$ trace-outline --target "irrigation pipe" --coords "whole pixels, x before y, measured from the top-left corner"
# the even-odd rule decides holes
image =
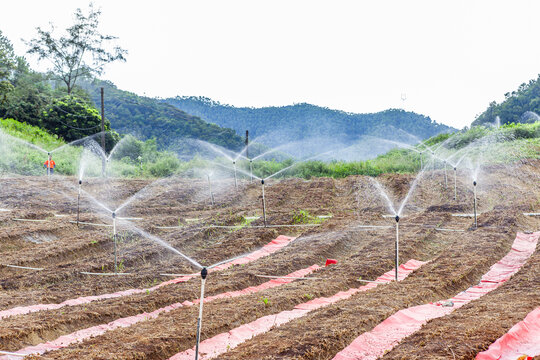
[[[135,274],[129,273],[103,273],[85,272],[80,272],[81,274],[88,275],[108,276],[125,275],[133,275]]]
[[[40,271],[44,269],[42,268],[37,268],[31,267],[19,266],[15,265],[3,264],[3,266],[13,268],[23,269],[32,270]]]
[[[537,213],[523,213],[523,215],[528,216],[540,216],[540,213],[536,212]]]
[[[14,218],[11,220],[15,221],[28,222],[47,222],[50,220],[40,219],[26,219]]]
[[[83,222],[79,221],[78,224],[94,226],[107,227],[112,227],[112,225],[108,224],[91,223],[87,222]],[[77,224],[77,221],[70,220],[69,222],[72,223]]]
[[[158,275],[163,276],[177,277],[190,276],[194,276],[198,275],[198,273],[188,274],[177,274],[165,273],[161,273]]]
[[[252,275],[254,276],[263,278],[278,279],[297,279],[316,280],[326,280],[328,279],[317,277],[299,277],[279,276],[265,275],[257,274]]]
[[[2,355],[15,356],[23,358],[30,355],[32,354],[21,354],[10,352],[4,351],[0,351],[1,356]]]

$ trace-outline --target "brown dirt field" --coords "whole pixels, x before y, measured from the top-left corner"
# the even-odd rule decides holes
[[[230,182],[216,185],[216,206],[210,206],[205,182],[182,179],[168,179],[152,183],[141,180],[90,180],[84,190],[112,209],[138,194],[119,216],[144,218],[133,221],[138,227],[158,236],[189,256],[206,265],[255,250],[280,234],[300,236],[279,252],[249,264],[209,275],[206,288],[206,296],[241,289],[268,281],[255,274],[283,275],[314,264],[323,265],[326,258],[337,258],[338,265],[319,270],[315,276],[321,281],[299,280],[276,288],[237,298],[216,300],[205,305],[202,340],[267,315],[290,309],[314,297],[331,296],[337,292],[362,285],[357,279],[372,279],[393,268],[394,229],[365,229],[362,225],[393,225],[395,220],[381,217],[389,212],[368,177],[352,176],[345,179],[290,179],[272,182],[266,188],[269,224],[292,224],[299,209],[314,215],[334,215],[318,227],[258,228],[224,229],[202,227],[210,225],[239,225],[245,216],[261,215],[260,185],[244,182],[237,193]],[[424,175],[406,207],[400,225],[400,261],[404,262],[412,258],[431,261],[402,282],[385,285],[313,312],[256,337],[222,355],[219,359],[330,359],[361,333],[369,330],[399,309],[449,297],[476,283],[484,272],[508,251],[517,231],[539,229],[540,219],[522,216],[521,212],[540,210],[540,161],[524,161],[511,167],[496,166],[485,169],[479,182],[479,229],[471,229],[471,218],[452,217],[452,213],[471,213],[472,188],[465,173],[458,173],[458,201],[453,200],[453,175],[449,170],[449,188],[445,189],[443,171]],[[6,179],[0,197],[0,207],[12,209],[9,213],[1,212],[0,249],[3,264],[43,267],[43,272],[0,267],[0,310],[31,304],[59,302],[80,296],[101,294],[136,287],[148,287],[168,279],[159,273],[190,273],[196,270],[184,260],[156,243],[130,232],[126,221],[118,222],[122,235],[118,253],[124,269],[132,276],[98,277],[83,275],[79,271],[106,272],[113,270],[113,247],[111,229],[76,225],[70,222],[76,216],[76,188],[74,179],[56,178],[48,186],[40,177]],[[540,303],[538,276],[540,256],[537,251],[523,269],[501,288],[443,318],[432,321],[385,356],[394,359],[444,358],[469,359],[499,337]],[[59,336],[124,317],[152,311],[170,304],[199,298],[200,280],[193,279],[185,283],[166,286],[153,292],[0,319],[0,350],[12,351],[55,339]],[[194,346],[198,306],[178,309],[123,329],[119,329],[35,358],[54,359],[164,359]],[[397,203],[407,194],[414,176],[393,174],[378,179]],[[81,220],[111,224],[111,216],[83,194]],[[50,220],[46,222],[18,222],[14,218]],[[464,232],[438,231],[439,228],[468,229]],[[180,229],[160,229],[156,226],[176,226],[182,224]],[[250,225],[262,225],[261,218]]]

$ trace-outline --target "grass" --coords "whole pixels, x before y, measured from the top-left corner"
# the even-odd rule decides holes
[[[454,134],[440,134],[423,142],[430,147],[441,145],[438,151],[443,158],[455,152],[476,148],[477,152],[471,152],[471,158],[474,162],[475,154],[482,154],[482,164],[491,164],[512,162],[524,158],[540,158],[540,122],[530,124],[508,124],[498,128],[479,126],[463,130]],[[420,171],[422,163],[426,164],[429,159],[428,154],[420,154],[411,150],[396,148],[373,159],[361,161],[309,161],[295,163],[292,159],[260,161],[253,161],[253,174],[260,178],[264,178],[289,167],[274,178],[297,177],[307,179],[314,177],[323,177],[344,178],[351,175],[377,176],[386,173],[414,173]],[[154,140],[143,142],[127,136],[117,159],[112,160],[107,172],[107,176],[130,178],[159,178],[174,174],[195,178],[198,169],[210,168],[214,166],[202,158],[196,157],[189,161],[180,161],[174,154],[158,151]],[[46,175],[43,163],[46,159],[46,154],[17,141],[13,137],[39,146],[46,150],[52,150],[65,144],[61,139],[38,128],[10,119],[2,119],[0,123],[0,130],[9,136],[2,136],[0,147],[3,155],[0,159],[0,171],[28,175]],[[85,176],[101,176],[102,162],[100,158],[77,146],[68,146],[53,154],[57,166],[54,172],[65,175],[76,175],[79,171],[79,165],[82,159],[86,169]],[[227,176],[233,177],[233,169],[227,170],[231,163],[225,159],[217,159],[213,162],[221,162],[225,168],[220,169]],[[238,168],[249,172],[249,161],[237,161]],[[418,151],[425,150],[424,145],[417,145]]]

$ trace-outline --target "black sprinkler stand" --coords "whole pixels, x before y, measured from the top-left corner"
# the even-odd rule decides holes
[[[201,271],[201,276],[203,280],[205,280],[208,274],[208,271],[206,267],[204,267]]]

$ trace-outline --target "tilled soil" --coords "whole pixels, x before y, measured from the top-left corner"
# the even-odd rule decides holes
[[[395,220],[381,217],[392,212],[378,194],[372,179],[355,175],[344,179],[291,179],[274,182],[265,187],[269,224],[298,225],[306,211],[311,215],[333,215],[318,227],[219,228],[206,226],[242,225],[244,216],[262,215],[259,184],[242,183],[238,192],[230,182],[216,185],[216,205],[211,207],[205,181],[170,179],[153,182],[138,180],[113,181],[91,180],[82,196],[82,221],[111,224],[110,214],[101,205],[113,210],[128,200],[120,216],[143,219],[118,221],[123,236],[118,248],[123,271],[133,274],[128,276],[88,276],[79,272],[111,272],[114,268],[112,229],[72,224],[76,211],[76,180],[57,178],[47,185],[41,178],[5,178],[7,191],[0,194],[0,207],[12,209],[11,213],[1,212],[0,244],[4,264],[44,268],[37,271],[0,267],[0,310],[37,303],[55,303],[80,296],[95,295],[137,287],[145,288],[169,279],[160,273],[191,273],[197,270],[177,255],[133,231],[133,225],[159,237],[202,264],[208,265],[258,249],[280,234],[299,236],[291,244],[274,254],[251,263],[209,275],[206,286],[207,296],[257,285],[270,280],[256,275],[284,275],[334,257],[339,264],[318,270],[313,276],[321,280],[300,280],[251,295],[218,300],[205,304],[202,340],[270,314],[292,309],[295,305],[364,284],[357,279],[372,279],[393,268]],[[524,161],[511,167],[485,168],[479,183],[479,229],[471,229],[471,218],[451,216],[455,213],[471,213],[472,191],[467,174],[458,174],[458,195],[454,202],[453,175],[450,170],[446,189],[443,170],[423,175],[404,209],[400,227],[400,262],[414,258],[430,262],[398,284],[388,284],[320,309],[256,337],[218,357],[225,359],[330,359],[358,336],[402,308],[447,298],[471,286],[508,251],[517,231],[539,229],[539,219],[525,217],[520,213],[540,208],[539,161]],[[538,253],[503,287],[443,318],[433,320],[385,356],[389,358],[472,358],[537,306]],[[50,340],[75,331],[199,297],[200,283],[196,278],[184,283],[165,286],[155,291],[1,319],[0,350],[13,351]],[[198,306],[180,308],[151,319],[39,356],[48,359],[163,359],[194,346]],[[413,175],[382,175],[378,180],[398,205],[415,181]],[[46,222],[19,222],[12,218],[50,220]],[[263,225],[262,218],[252,221],[251,226]],[[366,225],[391,226],[387,228],[365,228]],[[313,216],[306,221],[321,222]],[[178,226],[168,230],[161,226]]]

